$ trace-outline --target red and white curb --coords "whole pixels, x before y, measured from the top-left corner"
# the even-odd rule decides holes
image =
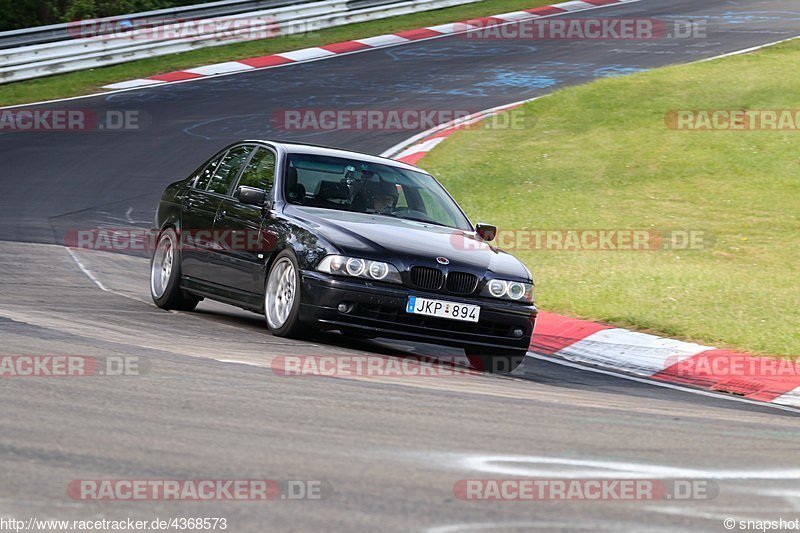
[[[531,346],[532,352],[599,368],[617,371],[658,381],[693,387],[710,391],[731,394],[741,398],[793,407],[800,407],[800,364],[789,360],[754,356],[642,333],[549,313],[540,312]]]
[[[431,150],[455,132],[475,125],[487,118],[521,106],[526,103],[544,97],[543,95],[532,98],[499,106],[468,115],[452,121],[444,123],[415,135],[384,151],[381,156],[391,158],[409,164],[414,165]]]
[[[373,49],[400,45],[415,41],[431,39],[454,34],[465,33],[475,29],[514,23],[526,20],[530,20],[636,2],[641,0],[575,0],[557,4],[445,24],[382,35],[275,54],[219,63],[106,85],[104,89],[117,90],[159,85],[243,72],[253,70],[271,68],[328,58],[338,55],[355,53]]]
[[[651,335],[545,312],[540,312],[531,346],[534,353],[593,367],[663,382],[732,395],[750,400],[800,408],[800,361],[759,357]],[[455,132],[473,125],[488,117],[520,106],[537,98],[533,98],[479,112],[425,131],[393,147],[381,154],[409,164],[416,164],[433,148]]]

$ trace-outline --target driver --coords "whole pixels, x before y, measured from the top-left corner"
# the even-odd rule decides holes
[[[399,193],[395,184],[383,181],[373,184],[369,184],[370,202],[367,206],[371,206],[374,213],[385,214],[392,214],[398,201]]]

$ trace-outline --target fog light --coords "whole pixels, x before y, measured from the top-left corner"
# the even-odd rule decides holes
[[[339,304],[338,305],[337,310],[341,313],[346,314],[351,312],[353,308],[353,304],[351,303],[343,302]]]
[[[517,338],[521,338],[524,334],[524,331],[520,328],[516,328],[512,330],[512,335]]]

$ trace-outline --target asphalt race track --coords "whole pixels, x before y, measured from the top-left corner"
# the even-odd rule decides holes
[[[163,312],[149,301],[146,258],[79,250],[70,255],[60,243],[69,228],[148,226],[162,186],[185,176],[220,146],[241,138],[280,138],[328,144],[379,153],[415,132],[276,131],[270,117],[284,109],[485,109],[597,78],[701,59],[800,35],[800,7],[795,0],[646,1],[601,9],[582,16],[708,20],[707,38],[645,41],[490,41],[453,36],[292,66],[48,104],[49,109],[135,110],[148,119],[142,131],[0,133],[0,330],[3,354],[67,354],[140,357],[141,375],[53,379],[8,379],[0,382],[0,517],[55,519],[226,517],[231,531],[306,530],[410,531],[514,530],[723,530],[723,520],[800,518],[798,431],[795,413],[616,378],[529,357],[514,377],[467,375],[354,379],[281,376],[270,369],[277,355],[453,355],[451,350],[413,344],[354,341],[333,333],[304,342],[272,338],[259,316],[205,301],[192,313]],[[720,490],[709,500],[610,502],[479,502],[458,500],[452,488],[461,479],[515,477],[510,474],[554,478],[638,477],[707,480]],[[80,502],[67,496],[68,483],[77,479],[247,479],[320,480],[332,489],[321,501],[221,502]]]

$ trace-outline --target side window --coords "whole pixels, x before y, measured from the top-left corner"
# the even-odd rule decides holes
[[[202,190],[205,190],[222,158],[224,154],[217,158],[212,161],[201,170],[198,174],[198,176],[194,184],[194,188]]]
[[[254,147],[252,146],[240,146],[232,149],[226,154],[217,167],[215,172],[208,186],[207,191],[223,194],[227,194],[232,183],[238,174]]]
[[[268,191],[272,188],[274,178],[276,159],[274,153],[267,149],[259,147],[244,170],[238,185],[259,188]]]
[[[408,209],[408,201],[405,194],[405,188],[401,186],[402,187],[398,187],[399,191],[399,196],[395,206],[396,209]]]

